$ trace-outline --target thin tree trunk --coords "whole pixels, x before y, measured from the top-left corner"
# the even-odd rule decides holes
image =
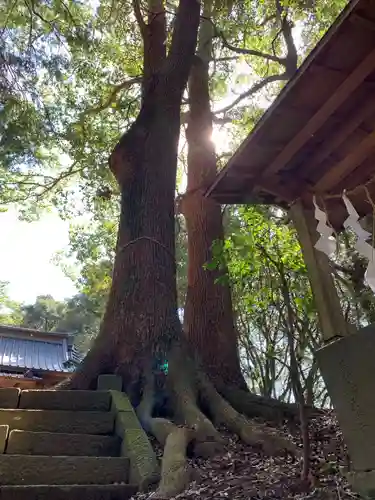
[[[243,389],[248,388],[241,373],[237,345],[237,335],[234,325],[230,290],[228,284],[220,284],[215,281],[225,272],[205,270],[204,265],[211,260],[211,248],[214,241],[224,239],[221,206],[211,199],[204,198],[204,186],[210,186],[216,175],[216,157],[212,138],[212,116],[209,92],[209,61],[211,57],[212,25],[209,20],[202,20],[200,31],[199,49],[192,68],[189,80],[189,100],[190,106],[187,131],[188,153],[188,171],[187,194],[183,197],[181,205],[186,221],[188,237],[188,284],[184,318],[184,330],[191,345],[199,355],[205,369],[217,386],[224,385],[234,385]],[[211,17],[210,1],[205,1],[204,19]]]
[[[295,400],[298,404],[300,412],[300,423],[301,435],[303,446],[303,462],[301,476],[302,481],[308,485],[311,478],[311,448],[309,432],[309,421],[304,394],[299,371],[299,367],[296,355],[296,348],[294,338],[294,326],[295,328],[294,314],[291,303],[289,288],[284,271],[283,264],[278,268],[281,279],[282,293],[287,309],[287,336],[290,360],[290,375],[294,397]]]

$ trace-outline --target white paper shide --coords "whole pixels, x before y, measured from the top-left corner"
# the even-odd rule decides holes
[[[352,230],[356,237],[356,241],[354,247],[361,256],[365,257],[368,261],[368,266],[365,275],[365,279],[368,285],[375,294],[375,251],[372,245],[365,241],[373,236],[369,232],[364,230],[359,223],[360,217],[344,191],[342,198],[347,210],[348,216],[343,224],[344,228]],[[315,197],[314,196],[315,216],[318,222],[317,230],[320,236],[314,248],[330,256],[335,253],[336,245],[333,235],[333,229],[327,225],[327,216],[317,205]]]

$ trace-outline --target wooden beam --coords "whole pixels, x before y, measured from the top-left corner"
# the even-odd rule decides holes
[[[277,173],[289,162],[296,152],[300,150],[311,137],[326,121],[375,68],[375,49],[373,49],[366,57],[344,81],[332,95],[313,116],[301,130],[287,145],[264,172],[262,177]]]
[[[306,265],[318,315],[321,329],[324,340],[327,341],[337,336],[344,336],[349,334],[350,328],[343,315],[340,302],[334,282],[332,277],[330,264],[327,256],[321,252],[315,250],[314,246],[318,238],[316,227],[317,223],[314,217],[312,210],[306,210],[299,201],[290,208],[290,215],[296,230]]]
[[[309,54],[293,77],[283,89],[278,97],[263,115],[247,138],[243,141],[230,159],[227,164],[218,174],[213,184],[206,191],[205,196],[210,196],[216,188],[223,180],[231,169],[236,168],[236,164],[240,162],[246,153],[247,148],[250,147],[250,150],[258,134],[276,110],[290,94],[305,75],[306,71],[311,68],[312,64],[327,47],[333,41],[339,30],[349,19],[360,0],[351,0],[340,14],[331,27],[318,44]]]
[[[375,131],[368,135],[360,142],[358,146],[341,161],[337,163],[331,168],[328,171],[316,184],[314,188],[319,192],[328,191],[334,188],[363,162],[368,156],[371,151],[375,149]]]
[[[262,180],[261,184],[256,182],[254,188],[254,192],[258,192],[262,191],[270,194],[284,201],[288,203],[294,202],[295,198],[292,193],[292,190],[287,189],[282,184],[281,180],[278,182],[272,179]],[[292,188],[295,186],[291,186]]]
[[[366,100],[353,115],[350,119],[344,122],[343,126],[339,127],[310,157],[307,162],[303,164],[303,177],[306,178],[316,169],[318,165],[331,155],[334,150],[339,147],[352,132],[359,127],[363,121],[374,114],[375,110],[375,100],[369,102]]]
[[[354,13],[350,16],[350,20],[354,23],[360,24],[363,27],[369,30],[374,31],[375,31],[375,22],[372,20],[363,16],[358,13]]]
[[[208,196],[217,202],[221,204],[247,204],[256,205],[263,204],[263,200],[259,199],[255,193],[239,191],[228,191],[230,190],[222,191],[217,191],[215,190],[209,194],[209,196],[206,192],[205,196],[208,197]]]

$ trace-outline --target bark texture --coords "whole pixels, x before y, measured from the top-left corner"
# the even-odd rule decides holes
[[[138,117],[127,133],[121,138],[110,158],[110,167],[121,189],[121,212],[111,291],[98,338],[79,370],[72,377],[69,387],[73,389],[86,389],[94,386],[99,373],[117,373],[122,376],[128,393],[138,395],[137,413],[145,430],[153,434],[164,447],[162,466],[162,478],[156,498],[172,498],[191,481],[186,459],[188,445],[200,456],[207,456],[222,440],[215,425],[225,425],[248,442],[257,444],[267,452],[290,449],[289,443],[281,438],[274,438],[256,424],[250,422],[226,402],[190,351],[184,338],[177,312],[175,253],[175,188],[178,142],[180,130],[180,104],[193,60],[199,23],[200,5],[196,0],[180,0],[169,53],[165,54],[165,14],[162,0],[149,0],[148,23],[144,21],[138,0],[133,0],[134,10],[145,44],[145,67],[142,106]],[[220,208],[207,201],[208,205],[201,207],[199,216],[192,226],[198,228],[198,233],[192,233],[191,238],[197,238],[204,249],[210,248],[198,234],[205,232],[206,217],[220,216]],[[215,353],[233,369],[236,359],[235,338],[227,344],[223,343]],[[230,303],[230,296],[220,288],[211,288],[213,281],[201,296],[206,302],[211,294],[224,305]],[[157,387],[154,363],[168,360],[169,370],[162,387]],[[224,339],[231,334],[220,314],[214,313],[207,325],[213,327],[218,321]],[[156,414],[156,399],[162,390],[167,396],[168,403],[162,416]],[[196,268],[208,258],[200,249],[195,261]],[[207,355],[205,340],[193,345]],[[235,378],[229,372],[225,377],[233,382]],[[215,235],[222,227],[214,225]],[[217,330],[213,342],[216,348]],[[216,362],[216,375],[220,365]],[[226,351],[233,347],[230,356]]]
[[[175,248],[174,201],[178,143],[180,130],[180,104],[189,73],[195,50],[199,22],[200,6],[197,0],[181,0],[175,22],[175,26],[168,56],[165,47],[165,14],[162,2],[151,1],[148,25],[138,15],[138,20],[144,40],[144,70],[143,101],[139,115],[131,127],[121,138],[111,155],[109,164],[121,190],[121,210],[118,239],[110,295],[98,338],[81,367],[71,381],[72,388],[80,388],[94,385],[98,372],[115,371],[123,375],[126,383],[138,379],[147,361],[152,355],[163,360],[171,344],[179,335],[181,328],[177,313],[177,304],[175,270]]]
[[[211,271],[204,268],[205,264],[211,260],[211,247],[215,240],[224,240],[221,206],[214,201],[204,196],[204,188],[210,186],[214,180],[217,172],[215,148],[212,139],[212,116],[209,92],[209,61],[211,57],[212,24],[207,19],[212,13],[207,1],[206,10],[200,29],[199,49],[190,73],[189,84],[189,101],[190,105],[187,132],[188,154],[188,172],[187,193],[182,199],[181,208],[186,220],[188,239],[188,284],[184,318],[184,330],[191,345],[199,355],[205,369],[217,386],[223,385],[232,385],[245,390],[246,385],[241,372],[237,348],[237,333],[234,325],[231,295],[229,285],[219,284],[217,280],[225,271]]]
[[[230,290],[228,285],[221,284],[216,281],[224,271],[214,271],[205,269],[204,265],[212,259],[211,248],[214,241],[223,239],[223,230],[220,206],[212,200],[205,198],[201,190],[188,195],[183,202],[183,210],[186,220],[188,235],[188,282],[187,295],[184,316],[184,330],[191,345],[199,355],[204,368],[218,387],[224,386],[235,386],[246,391],[246,385],[241,372],[237,346],[237,334],[234,325]]]

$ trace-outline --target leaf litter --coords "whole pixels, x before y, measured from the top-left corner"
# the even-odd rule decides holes
[[[332,411],[310,420],[309,427],[311,442],[311,456],[312,470],[308,483],[301,480],[301,461],[289,455],[271,457],[263,455],[258,449],[244,444],[236,437],[222,429],[222,433],[226,440],[226,444],[221,453],[210,459],[193,458],[189,460],[193,481],[184,492],[176,496],[171,500],[215,499],[244,500],[354,500],[362,498],[352,491],[342,472],[343,468],[350,469],[349,458],[342,434]],[[295,423],[286,422],[278,427],[278,431],[302,448],[299,426]],[[135,494],[131,500],[152,500],[152,492]],[[162,450],[155,445],[156,452],[161,456]]]

